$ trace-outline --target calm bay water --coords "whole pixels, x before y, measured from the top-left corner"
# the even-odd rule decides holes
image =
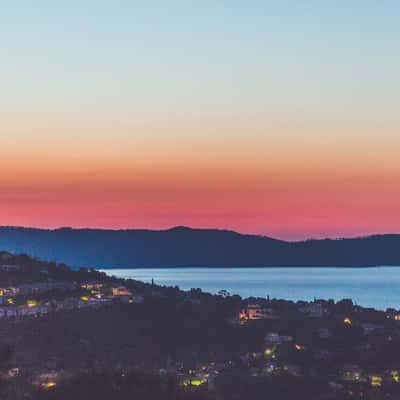
[[[311,300],[315,297],[319,298],[339,300],[343,298],[351,298],[359,305],[381,309],[389,307],[400,308],[400,267],[352,268],[309,268],[298,267],[294,268],[181,268],[159,269],[120,269],[102,270],[108,274],[123,278],[130,278],[150,283],[153,278],[158,285],[177,286],[184,290],[188,290],[192,288],[200,288],[204,291],[214,293],[224,289],[233,294],[238,294],[244,297],[267,297],[294,300]]]

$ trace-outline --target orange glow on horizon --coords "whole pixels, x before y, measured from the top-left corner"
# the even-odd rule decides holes
[[[144,123],[131,131],[122,126],[118,132],[111,134],[111,126],[106,125],[94,133],[96,126],[88,124],[88,134],[68,136],[69,129],[75,132],[79,127],[63,121],[57,134],[44,133],[34,136],[35,125],[23,128],[14,140],[11,136],[0,139],[0,224],[56,228],[61,226],[115,228],[141,228],[162,229],[180,225],[204,228],[225,228],[247,233],[258,233],[292,240],[313,237],[335,237],[397,232],[400,225],[400,168],[396,157],[400,142],[388,127],[363,125],[363,135],[359,134],[361,125],[352,122],[355,131],[346,137],[341,124],[330,122],[324,134],[319,133],[322,121],[286,122],[245,120],[236,122],[216,121],[213,130],[209,117],[200,130],[195,121],[170,121],[176,130],[166,129],[162,123]],[[249,126],[253,131],[245,135]]]

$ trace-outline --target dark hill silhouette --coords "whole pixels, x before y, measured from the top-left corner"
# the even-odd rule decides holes
[[[45,260],[64,262],[74,267],[87,266],[98,268],[163,267],[256,267],[279,266],[355,266],[400,265],[400,235],[380,235],[361,238],[343,239],[310,240],[301,242],[288,242],[263,236],[240,234],[232,231],[178,227],[163,231],[147,230],[112,230],[63,228],[52,230],[12,227],[0,227],[0,249],[18,253],[26,253]]]

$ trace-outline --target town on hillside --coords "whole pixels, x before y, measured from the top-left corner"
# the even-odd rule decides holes
[[[214,295],[195,288],[189,291],[131,280],[118,279],[90,268],[74,270],[63,264],[38,260],[28,256],[0,252],[0,398],[7,400],[111,399],[127,398],[179,400],[201,399],[210,400],[302,400],[400,400],[400,311],[393,309],[382,311],[360,307],[347,298],[339,301],[318,299],[294,302],[266,297],[243,299],[224,290]]]

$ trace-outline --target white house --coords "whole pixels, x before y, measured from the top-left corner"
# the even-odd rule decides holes
[[[277,345],[281,344],[285,342],[289,342],[293,341],[293,338],[291,336],[279,335],[278,333],[270,332],[271,333],[267,333],[264,338],[264,343],[267,345]]]
[[[324,315],[324,309],[321,303],[315,302],[311,303],[309,303],[300,307],[298,311],[312,318],[322,318]]]

